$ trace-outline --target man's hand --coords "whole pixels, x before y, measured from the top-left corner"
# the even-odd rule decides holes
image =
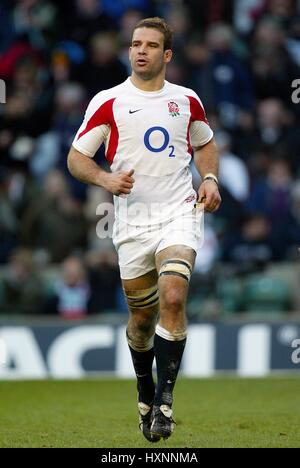
[[[217,184],[211,180],[204,180],[200,186],[198,193],[198,202],[204,203],[204,210],[208,212],[215,212],[219,207],[221,203],[221,198]]]
[[[133,176],[134,170],[126,171],[117,171],[113,173],[108,173],[105,175],[105,179],[102,184],[103,187],[114,195],[119,196],[125,194],[130,194],[133,187],[134,181]]]

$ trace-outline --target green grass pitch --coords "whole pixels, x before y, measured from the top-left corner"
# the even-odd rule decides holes
[[[118,448],[131,447],[164,448],[239,447],[300,447],[300,379],[296,376],[287,376],[262,379],[240,379],[228,377],[198,380],[180,379],[176,386],[174,404],[174,414],[177,425],[174,433],[170,439],[154,444],[149,444],[138,430],[137,417],[135,382],[115,379],[89,379],[77,381],[28,381],[0,382],[0,447],[77,447]]]

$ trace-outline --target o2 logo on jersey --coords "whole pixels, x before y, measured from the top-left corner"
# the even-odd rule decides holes
[[[169,157],[175,157],[174,151],[175,149],[173,145],[169,145],[170,140],[170,136],[168,132],[165,128],[157,126],[155,126],[147,130],[144,136],[144,143],[147,149],[152,152],[157,153],[161,152],[169,148],[170,152]],[[150,138],[153,132],[160,132],[163,136],[163,144],[159,147],[154,147],[150,142]]]

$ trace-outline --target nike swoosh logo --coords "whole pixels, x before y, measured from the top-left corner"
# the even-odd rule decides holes
[[[136,110],[129,110],[129,114],[132,114],[140,111],[143,109],[140,109]]]

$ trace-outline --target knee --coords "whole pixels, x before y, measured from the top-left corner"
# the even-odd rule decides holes
[[[153,327],[153,321],[148,318],[149,317],[142,316],[138,316],[137,318],[136,316],[135,322],[136,330],[142,334],[148,334],[151,330]]]
[[[145,315],[136,314],[133,316],[131,316],[127,326],[127,340],[130,347],[140,352],[147,351],[153,347],[153,337],[155,332],[156,318],[154,321]]]
[[[147,336],[153,334],[154,331],[157,318],[157,314],[137,313],[132,314],[130,320],[129,319],[130,327],[134,332],[137,336]]]
[[[184,307],[184,299],[182,294],[180,290],[178,290],[175,288],[169,288],[167,289],[161,293],[161,308],[163,308],[174,311],[174,312],[181,311]]]

